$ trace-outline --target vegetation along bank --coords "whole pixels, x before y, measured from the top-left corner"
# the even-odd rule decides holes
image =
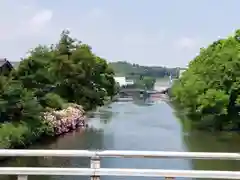
[[[213,130],[240,130],[240,119],[239,115],[240,109],[240,30],[237,30],[234,35],[224,39],[220,39],[212,43],[206,48],[201,48],[198,56],[191,61],[187,70],[183,73],[181,78],[173,84],[171,91],[172,98],[184,111],[191,120],[191,124],[199,128]]]
[[[30,51],[30,55],[21,61],[17,69],[8,72],[6,68],[1,70],[0,85],[0,119],[1,123],[0,130],[0,148],[9,148],[24,147],[32,143],[43,136],[55,136],[69,131],[83,124],[85,119],[84,111],[103,105],[105,101],[114,96],[117,88],[113,77],[114,73],[105,59],[98,57],[92,52],[91,47],[76,40],[71,38],[68,31],[63,31],[58,43],[50,47],[40,45]]]

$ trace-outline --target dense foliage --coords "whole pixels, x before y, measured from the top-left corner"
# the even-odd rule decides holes
[[[128,76],[132,77],[135,76],[139,77],[139,75],[151,77],[158,78],[162,78],[171,74],[173,77],[177,77],[178,75],[179,69],[177,68],[170,68],[154,66],[143,66],[136,64],[132,64],[127,62],[121,61],[117,62],[114,62],[110,63],[110,65],[113,69],[116,74],[117,75],[124,76]]]
[[[48,125],[41,117],[42,113],[50,108],[58,109],[62,109],[65,103],[73,102],[81,105],[87,110],[103,105],[107,97],[111,97],[115,95],[116,91],[116,85],[113,77],[114,73],[105,60],[95,55],[89,46],[71,38],[68,31],[63,31],[61,35],[60,40],[57,44],[50,47],[40,45],[32,50],[27,58],[23,59],[16,70],[9,75],[0,77],[0,119],[1,123],[0,132],[0,146],[7,148],[17,146],[23,146],[43,135],[48,134],[52,132]]]
[[[240,30],[237,30],[234,35],[225,39],[221,39],[213,43],[206,48],[202,48],[199,55],[194,60],[190,62],[189,67],[183,74],[179,81],[176,81],[173,86],[172,91],[173,99],[186,111],[188,115],[194,119],[193,124],[197,125],[202,128],[208,128],[213,130],[240,129],[240,116],[239,118],[240,104]]]

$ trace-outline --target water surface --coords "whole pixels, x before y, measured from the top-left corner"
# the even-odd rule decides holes
[[[118,150],[138,150],[161,151],[195,151],[240,152],[240,142],[238,138],[225,139],[222,134],[214,134],[202,132],[185,132],[180,120],[176,117],[173,109],[165,102],[161,100],[151,100],[145,101],[138,98],[133,101],[127,102],[117,102],[113,103],[108,106],[100,108],[89,117],[89,129],[84,131],[80,130],[65,135],[60,137],[54,141],[35,145],[29,148],[54,149],[63,149]],[[175,169],[196,169],[219,170],[240,170],[240,163],[236,161],[218,161],[171,159],[132,159],[110,158],[101,159],[101,167],[110,168],[152,168]],[[54,158],[50,157],[42,158],[37,158],[20,158],[12,159],[0,165],[7,166],[58,167],[89,167],[89,158]],[[55,176],[43,177],[38,176],[28,178],[31,180],[66,180],[89,179],[89,177],[67,177]],[[114,179],[135,179],[161,179],[159,178],[105,177],[100,177],[107,180]],[[15,177],[1,176],[0,180],[6,180],[15,179]]]

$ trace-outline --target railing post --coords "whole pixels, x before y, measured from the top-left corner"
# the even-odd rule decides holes
[[[99,169],[100,167],[100,157],[98,156],[93,156],[95,157],[91,157],[91,164],[90,165],[91,169]],[[91,175],[91,180],[100,180],[100,176],[97,176],[93,175],[92,177]],[[95,175],[95,172],[94,173]]]
[[[26,175],[18,175],[17,178],[17,180],[27,180],[28,178],[28,176]]]
[[[165,180],[174,180],[176,178],[172,177],[165,177]]]

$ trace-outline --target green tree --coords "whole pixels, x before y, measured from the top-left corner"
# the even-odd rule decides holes
[[[142,80],[145,87],[145,88],[150,90],[154,89],[154,84],[155,86],[156,79],[151,77],[144,77],[143,80]]]
[[[56,79],[54,72],[51,72],[51,66],[50,62],[54,60],[54,54],[49,47],[39,45],[39,46],[30,51],[30,56],[27,58],[22,60],[18,68],[14,73],[14,79],[21,81],[23,83],[24,87],[34,92],[37,97],[41,97],[42,96],[53,87],[54,83]]]
[[[103,105],[107,97],[111,97],[116,94],[117,87],[113,77],[114,73],[105,59],[99,57],[94,54],[90,46],[72,38],[69,31],[62,31],[59,42],[51,47],[43,45],[38,46],[29,52],[29,56],[22,60],[17,70],[6,76],[0,76],[0,120],[2,124],[0,124],[0,147],[5,148],[10,148],[29,144],[44,134],[52,135],[53,128],[42,119],[43,112],[54,109],[63,109],[65,103],[75,103],[83,106],[86,110]]]
[[[90,109],[98,105],[103,105],[106,96],[113,96],[116,92],[114,77],[114,73],[105,60],[93,54],[91,47],[72,38],[69,31],[62,31],[59,42],[55,45],[53,45],[49,48],[46,46],[39,46],[30,52],[30,56],[22,61],[17,71],[14,75],[15,79],[22,81],[25,88],[32,90],[38,98],[41,105],[46,106],[45,99],[45,93],[55,93],[57,94],[67,101],[71,102],[75,102],[82,105],[87,109]]]
[[[180,80],[174,83],[171,92],[174,100],[180,104],[189,115],[198,117],[198,123],[202,124],[206,118],[211,116],[211,129],[215,129],[220,130],[225,129],[240,128],[239,114],[240,108],[239,110],[240,76],[240,51],[239,30],[237,30],[234,36],[219,40],[214,42],[206,48],[201,48],[200,53],[194,60],[190,62],[189,67],[183,74]]]

